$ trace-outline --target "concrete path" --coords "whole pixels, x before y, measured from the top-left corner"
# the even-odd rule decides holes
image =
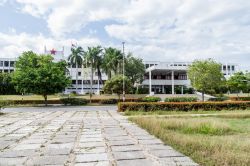
[[[160,140],[149,134],[144,130],[129,122],[126,117],[122,116],[115,111],[94,111],[79,111],[75,110],[71,111],[61,110],[58,108],[52,111],[30,111],[14,112],[9,109],[7,114],[0,116],[0,165],[48,165],[52,166],[67,165],[100,166],[109,166],[113,165],[124,166],[140,166],[191,165],[197,165],[191,159],[176,151],[169,146],[165,146]]]

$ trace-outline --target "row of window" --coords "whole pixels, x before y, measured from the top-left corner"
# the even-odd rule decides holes
[[[78,80],[77,83],[78,81],[78,85],[83,83],[84,84],[90,84],[90,80]],[[93,84],[98,84],[98,80],[93,80]],[[72,84],[75,85],[76,85],[76,80],[72,80]],[[104,84],[105,83],[105,79],[104,81],[101,82],[103,83],[99,82],[100,84]]]
[[[181,64],[170,64],[170,66],[189,66],[191,64],[183,64],[179,63]],[[145,64],[145,67],[146,69],[152,66],[156,66],[158,64]]]
[[[10,70],[6,69],[2,70],[0,68],[0,73],[10,73],[14,71],[15,70]]]
[[[171,80],[172,78],[172,76],[170,75],[153,75],[152,74],[151,79],[162,80]],[[174,79],[177,80],[187,80],[187,75],[183,74],[179,75],[174,75]],[[144,79],[149,79],[149,77],[150,76],[146,75],[145,74]]]
[[[14,67],[15,61],[0,61],[0,67]]]
[[[229,70],[235,71],[233,70],[235,70],[235,66],[227,65],[223,65],[223,69],[224,71]]]

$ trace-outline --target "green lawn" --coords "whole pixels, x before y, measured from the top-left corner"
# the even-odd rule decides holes
[[[229,165],[244,166],[250,165],[250,111],[235,111],[229,112],[224,111],[216,113],[210,112],[205,112],[210,114],[206,116],[197,116],[197,114],[193,114],[187,113],[183,115],[178,114],[174,114],[157,117],[156,115],[138,116],[129,117],[129,119],[148,131],[161,139],[167,144],[172,146],[176,149],[188,156],[201,165]]]

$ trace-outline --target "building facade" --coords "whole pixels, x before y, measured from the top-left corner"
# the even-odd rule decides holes
[[[191,87],[191,83],[187,75],[188,66],[189,66],[193,63],[189,62],[168,62],[150,61],[146,61],[144,62],[146,70],[142,84],[142,86],[149,89],[149,94],[151,95],[160,93],[163,94],[176,94],[176,89],[178,88],[179,89],[179,93],[183,94],[184,92],[184,88],[189,88]],[[229,63],[231,64],[222,64],[221,70],[225,77],[226,78],[228,78],[236,72],[237,72],[237,64],[233,64]]]
[[[13,72],[15,68],[14,69],[16,59],[12,58],[0,58],[0,73],[9,73]]]
[[[184,93],[184,88],[190,88],[191,86],[190,80],[188,78],[187,74],[188,66],[192,64],[189,62],[170,62],[148,61],[144,61],[146,71],[144,77],[144,79],[141,86],[149,89],[149,94],[153,95],[154,94],[176,94],[178,88],[178,93]],[[68,65],[68,73],[72,81],[71,86],[67,87],[64,93],[68,94],[74,92],[80,94],[84,94],[91,93],[91,68],[85,68],[82,66]],[[99,80],[97,73],[97,71],[94,71],[93,78],[92,92],[99,95],[105,82],[108,79],[106,74],[102,72],[102,80]],[[10,73],[16,69],[14,68],[16,59],[12,58],[0,58],[0,72]],[[238,65],[229,63],[231,64],[222,64],[221,68],[222,72],[227,79],[236,72],[238,71]]]

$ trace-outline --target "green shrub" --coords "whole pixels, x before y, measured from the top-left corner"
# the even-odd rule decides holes
[[[191,111],[196,110],[207,111],[212,110],[216,111],[225,110],[242,110],[246,109],[250,107],[250,102],[241,102],[237,101],[239,102],[186,102],[174,103],[164,102],[160,103],[146,102],[148,103],[142,102],[136,103],[131,102],[127,102],[123,103],[121,101],[118,105],[118,110],[119,112],[130,111],[143,111],[147,112],[152,111]]]
[[[161,98],[160,97],[156,97],[150,96],[152,97],[145,97],[140,100],[143,102],[157,102],[161,101]]]
[[[102,99],[104,100],[100,100],[100,104],[117,104],[118,103],[118,99]]]
[[[250,101],[250,97],[230,97],[231,100],[236,101]]]
[[[229,97],[218,97],[214,98],[209,98],[208,101],[224,101],[229,100]]]
[[[0,110],[4,108],[6,106],[10,105],[12,103],[8,101],[0,101]]]
[[[79,98],[61,98],[60,101],[65,105],[85,105],[89,102],[88,101],[87,99]]]
[[[198,98],[196,97],[173,97],[171,98],[165,98],[165,102],[194,102],[198,101]]]

